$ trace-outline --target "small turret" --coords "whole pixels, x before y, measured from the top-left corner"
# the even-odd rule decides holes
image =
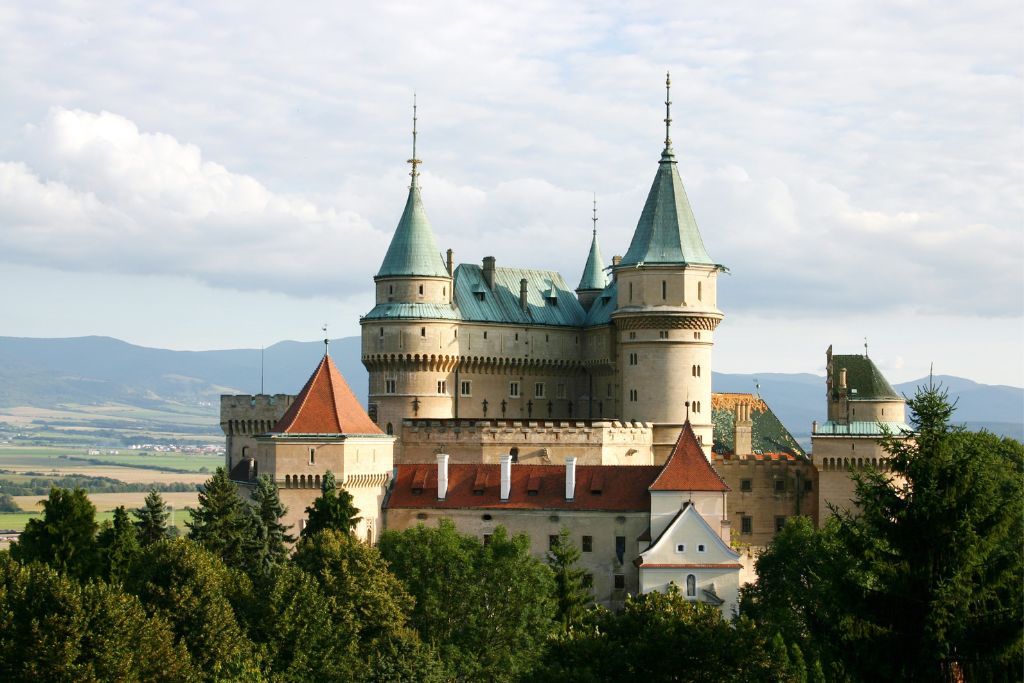
[[[593,230],[591,246],[580,283],[576,290],[579,301],[585,310],[589,310],[593,302],[607,284],[607,280],[604,270],[604,265],[596,233],[597,216],[596,209],[596,195],[593,206]]]

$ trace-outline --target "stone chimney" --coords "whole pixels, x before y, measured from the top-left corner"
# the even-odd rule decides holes
[[[454,266],[453,259],[453,250],[449,248],[446,253],[446,266],[449,277],[453,275]]]
[[[615,268],[620,265],[623,258],[621,255],[614,255],[611,260],[612,266],[612,270],[611,272],[613,281],[617,280],[617,277]]]
[[[528,284],[528,279],[522,278],[520,282],[520,291],[519,300],[520,306],[523,311],[526,311],[528,306],[527,304]]]
[[[500,456],[500,500],[507,501],[510,495],[511,483],[511,471],[512,455],[509,454]]]
[[[449,454],[437,454],[437,496],[438,500],[445,500],[448,486],[448,470]]]
[[[734,454],[741,457],[749,455],[753,452],[752,445],[752,432],[751,407],[749,403],[745,402],[738,402],[735,409],[734,434]]]
[[[565,463],[566,470],[565,477],[565,497],[568,502],[574,500],[575,487],[576,483],[576,457],[571,456],[566,458]]]
[[[841,368],[839,375],[839,391],[845,394],[847,387],[847,368]]]
[[[731,521],[723,517],[720,524],[720,536],[725,544],[728,545],[730,544],[731,536]]]
[[[487,256],[483,258],[483,263],[482,270],[484,279],[489,289],[493,290],[495,282],[495,277],[496,259],[492,256]]]

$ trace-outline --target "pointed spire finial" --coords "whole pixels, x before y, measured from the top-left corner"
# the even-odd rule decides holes
[[[416,94],[414,91],[413,118],[413,129],[412,134],[413,138],[412,157],[406,162],[411,164],[412,169],[410,174],[412,179],[411,187],[416,187],[417,183],[417,178],[419,174],[417,167],[421,162],[416,155],[417,129],[417,109]]]
[[[325,345],[325,356],[329,355],[329,338],[327,338],[327,330],[328,328],[326,322],[321,328],[324,333],[325,337],[323,341]]]
[[[596,193],[594,193],[593,198],[593,215],[592,219],[593,225],[593,234],[596,238],[596,228],[598,219],[597,215],[596,200]]]
[[[864,354],[865,358],[868,358],[868,340],[866,336],[864,338],[864,346],[865,352]]]
[[[671,150],[672,142],[670,136],[670,126],[672,121],[670,111],[671,102],[670,95],[670,87],[671,83],[670,78],[670,74],[667,70],[666,75],[666,99],[665,103],[666,109],[666,116],[664,120],[666,128],[665,143],[665,150],[667,151]]]

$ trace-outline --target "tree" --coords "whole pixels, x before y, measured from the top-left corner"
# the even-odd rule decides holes
[[[98,568],[98,551],[95,538],[98,526],[95,520],[95,508],[82,488],[71,490],[51,488],[48,499],[42,503],[44,510],[42,518],[29,520],[18,541],[11,544],[11,556],[24,563],[38,560],[79,579],[91,577]]]
[[[415,599],[410,622],[427,644],[436,649],[454,678],[464,680],[511,681],[530,671],[539,659],[555,626],[554,580],[550,569],[529,554],[529,538],[522,534],[510,538],[503,527],[498,527],[487,545],[482,545],[475,538],[458,533],[450,520],[442,520],[436,529],[421,525],[402,531],[385,531],[380,538],[380,549],[390,568]]]
[[[35,562],[24,567],[0,555],[0,597],[4,618],[0,620],[0,681],[81,680],[190,681],[195,677],[189,654],[181,644],[175,644],[169,624],[157,617],[149,617],[137,599],[117,587],[99,582],[90,582],[84,586],[44,565]]]
[[[296,541],[294,537],[288,534],[289,527],[282,524],[281,519],[287,514],[287,508],[281,503],[277,487],[272,481],[269,476],[264,474],[259,476],[255,490],[252,495],[258,517],[265,532],[263,546],[261,553],[267,568],[282,563],[288,558],[289,545]]]
[[[241,568],[253,562],[252,552],[260,540],[254,537],[258,530],[256,526],[258,518],[246,509],[247,505],[241,498],[234,483],[229,480],[227,472],[224,467],[218,467],[213,475],[204,485],[199,493],[199,506],[191,511],[192,520],[186,522],[190,538],[215,554],[230,567]]]
[[[262,661],[257,649],[241,628],[229,598],[241,594],[252,600],[250,581],[242,572],[229,569],[218,556],[190,539],[162,540],[145,548],[126,577],[125,588],[140,599],[148,612],[168,622],[176,635],[184,644],[205,680],[259,680]]]
[[[321,488],[321,496],[314,500],[312,505],[306,508],[307,522],[302,532],[302,536],[310,536],[322,530],[330,529],[350,533],[361,520],[358,508],[354,507],[352,495],[344,489],[338,489],[335,477],[329,469],[324,476]]]
[[[129,519],[128,514],[124,506],[120,506],[114,510],[113,524],[105,523],[97,538],[103,575],[106,580],[121,581],[140,550],[136,529]]]
[[[151,489],[145,498],[143,507],[133,511],[135,517],[139,540],[142,546],[146,546],[168,537],[169,533],[167,522],[169,515],[163,498],[156,489]]]
[[[576,565],[582,554],[572,541],[569,528],[562,528],[557,541],[547,554],[547,562],[554,575],[557,610],[557,619],[562,625],[563,632],[567,633],[581,622],[586,610],[586,606],[592,602],[592,594],[585,582],[586,572]]]

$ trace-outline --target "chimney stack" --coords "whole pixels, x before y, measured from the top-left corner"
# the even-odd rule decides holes
[[[847,388],[847,368],[841,368],[839,378],[839,389],[841,392],[845,392]]]
[[[450,278],[453,274],[453,267],[454,269],[453,260],[453,250],[449,248],[446,253],[447,258],[446,261],[447,271]]]
[[[565,478],[565,497],[568,502],[574,500],[574,496],[576,480],[576,457],[570,456],[565,459],[565,465],[566,469]]]
[[[510,495],[511,483],[511,471],[512,455],[509,454],[500,456],[500,500],[507,501]]]
[[[750,415],[750,404],[746,402],[741,402],[736,405],[735,411],[734,432],[734,451],[735,455],[741,457],[752,454],[752,421]]]
[[[483,264],[482,268],[483,276],[488,288],[493,290],[495,281],[495,275],[496,259],[492,256],[487,256],[483,258]]]
[[[522,278],[520,282],[520,306],[523,311],[527,311],[527,298],[528,286],[527,279]]]
[[[448,486],[448,468],[449,454],[437,454],[437,465],[438,469],[437,476],[437,496],[438,500],[445,500]]]
[[[614,255],[611,260],[612,266],[611,273],[613,282],[617,280],[616,269],[620,264],[623,258],[621,255]]]

